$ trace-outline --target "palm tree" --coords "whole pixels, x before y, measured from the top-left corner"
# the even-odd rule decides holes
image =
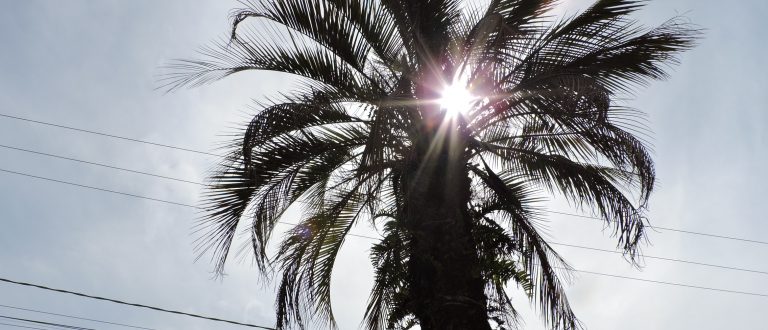
[[[278,268],[277,328],[304,327],[311,318],[335,327],[330,297],[332,272],[339,251],[354,225],[366,220],[384,233],[370,251],[376,275],[364,322],[367,329],[409,328],[417,323],[423,329],[467,329],[516,328],[517,316],[505,286],[519,284],[539,308],[545,322],[553,329],[575,329],[581,327],[569,304],[560,276],[568,275],[569,267],[541,235],[537,222],[543,219],[541,199],[546,196],[565,198],[578,207],[591,209],[604,220],[631,261],[638,257],[646,223],[644,209],[655,184],[654,164],[645,143],[642,112],[621,106],[617,99],[648,81],[665,77],[665,66],[675,62],[676,55],[692,46],[699,33],[678,18],[654,28],[643,28],[627,17],[645,2],[632,0],[600,0],[578,15],[554,22],[550,16],[556,0],[491,0],[484,7],[463,6],[460,0],[253,0],[234,12],[231,37],[202,50],[201,59],[175,62],[167,87],[197,86],[246,70],[274,71],[296,75],[300,82],[296,89],[258,107],[258,112],[227,147],[228,155],[211,178],[201,229],[201,253],[210,253],[219,272],[223,270],[237,232],[247,233],[256,264],[265,275]],[[277,224],[290,206],[300,207],[303,217],[286,234],[274,252],[269,247]]]

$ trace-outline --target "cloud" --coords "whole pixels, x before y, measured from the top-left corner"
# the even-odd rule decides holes
[[[208,151],[221,140],[228,127],[242,119],[241,111],[251,98],[260,98],[290,86],[288,78],[275,74],[243,74],[210,86],[167,94],[154,90],[159,66],[172,58],[191,56],[197,47],[227,32],[227,14],[235,2],[139,1],[71,1],[27,1],[10,3],[0,15],[0,35],[4,48],[0,55],[0,112]],[[653,224],[758,239],[768,230],[761,205],[768,180],[762,168],[766,160],[766,76],[765,46],[758,31],[765,31],[766,2],[742,0],[738,6],[721,1],[656,1],[640,16],[643,22],[659,22],[679,12],[687,12],[692,21],[709,29],[701,46],[683,57],[683,64],[673,70],[672,79],[641,91],[631,104],[649,112],[661,184],[650,205]],[[195,264],[190,229],[196,217],[194,210],[0,174],[0,208],[3,212],[0,233],[0,276],[8,277],[144,303],[259,324],[273,324],[274,287],[260,284],[254,268],[233,263],[224,281],[211,281],[211,265],[204,259]],[[765,301],[760,299],[583,275],[568,289],[577,312],[591,329],[755,329],[763,320],[755,308]],[[3,143],[192,180],[202,180],[216,159],[0,118],[0,139]],[[194,203],[201,193],[197,187],[0,149],[0,167],[184,203]],[[161,329],[237,328],[0,284],[0,303],[126,322]],[[619,256],[576,251],[559,248],[577,268],[622,275],[756,292],[765,290],[763,277],[649,260],[643,273],[633,269]],[[750,245],[655,231],[645,253],[728,265],[767,269],[762,251]],[[366,248],[370,242],[349,238],[334,276],[334,304],[343,330],[358,327],[369,288],[371,274]],[[551,216],[551,236],[558,241],[611,248],[613,242],[601,232],[600,224],[589,224],[564,216]],[[528,329],[543,329],[536,315],[526,311]],[[585,2],[568,2],[574,8],[582,8]]]

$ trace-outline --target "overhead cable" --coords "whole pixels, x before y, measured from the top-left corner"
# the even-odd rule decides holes
[[[128,302],[116,299],[103,297],[67,290],[54,288],[37,284],[13,280],[5,278],[0,278],[0,282],[2,282],[41,289],[56,292],[67,294],[90,299],[110,302],[118,304],[141,308],[162,312],[186,316],[201,319],[249,327],[262,329],[275,330],[274,328],[262,326],[254,324],[240,322],[197,314],[179,311],[142,304]]]
[[[79,320],[111,325],[144,330],[158,330],[152,328],[130,325],[126,324],[95,319],[75,316],[38,310],[13,306],[8,305],[0,304],[0,307],[10,309],[41,314],[56,316]]]

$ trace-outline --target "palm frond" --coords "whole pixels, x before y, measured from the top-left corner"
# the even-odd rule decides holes
[[[536,300],[546,323],[557,329],[579,329],[580,325],[570,306],[557,273],[559,269],[571,270],[565,262],[551,247],[539,233],[530,218],[535,215],[525,208],[521,201],[525,199],[527,187],[520,183],[515,183],[513,177],[508,177],[506,181],[495,173],[488,165],[484,163],[484,170],[473,166],[472,171],[482,181],[498,200],[497,208],[500,216],[508,221],[512,235],[517,241],[520,246],[519,251],[524,266],[536,289],[533,293],[534,300]]]
[[[397,221],[390,221],[385,224],[385,237],[371,248],[371,258],[375,272],[374,286],[371,292],[365,315],[365,325],[368,330],[381,330],[390,329],[402,320],[397,310],[404,310],[407,294],[407,277],[408,241],[403,228],[399,228]]]
[[[388,11],[395,21],[395,25],[411,60],[409,62],[425,67],[436,62],[435,54],[440,54],[448,45],[450,41],[450,33],[453,27],[459,20],[461,16],[458,0],[428,0],[420,1],[398,0],[381,0],[382,7]]]
[[[252,70],[272,71],[290,74],[326,85],[357,99],[370,99],[372,94],[381,92],[384,87],[371,85],[374,81],[344,61],[336,54],[325,48],[308,45],[290,32],[286,35],[277,31],[265,34],[253,31],[247,31],[234,40],[220,40],[200,50],[201,60],[178,60],[168,66],[170,73],[162,80],[164,88],[172,90],[187,86],[195,87],[219,80],[235,73]]]
[[[327,179],[336,169],[353,157],[350,150],[365,143],[367,135],[363,128],[352,126],[325,128],[320,133],[303,130],[294,134],[284,134],[255,145],[244,142],[249,148],[236,148],[233,152],[237,154],[244,154],[242,158],[228,159],[211,177],[211,183],[206,194],[205,216],[201,221],[201,228],[205,233],[199,240],[198,246],[200,253],[213,252],[217,272],[222,272],[231,245],[241,219],[246,213],[249,207],[253,207],[251,216],[253,224],[250,231],[257,263],[264,270],[266,266],[266,249],[270,235],[282,213],[312,186]]]
[[[511,234],[496,222],[481,212],[476,215],[478,219],[473,230],[473,235],[477,245],[480,262],[482,266],[482,272],[486,282],[486,295],[488,299],[488,306],[489,318],[496,323],[498,329],[518,329],[520,322],[518,313],[512,304],[512,300],[507,293],[507,285],[513,283],[519,287],[532,299],[534,285],[528,274],[518,262],[517,253],[521,252],[521,247]]]
[[[549,245],[536,228],[534,221],[537,217],[536,213],[531,211],[525,204],[525,200],[529,199],[530,189],[524,182],[509,176],[498,176],[486,163],[483,169],[473,167],[473,171],[495,197],[495,203],[492,208],[488,209],[489,215],[497,217],[497,221],[505,221],[510,227],[510,237],[514,238],[517,245],[515,251],[519,256],[521,265],[526,272],[526,279],[532,283],[527,287],[531,290],[529,294],[531,300],[536,301],[544,319],[551,327],[558,329],[579,329],[579,323],[572,311],[564,292],[558,274],[558,270],[570,271],[570,267],[565,262]]]
[[[622,191],[617,185],[622,185],[633,177],[632,173],[602,166],[589,164],[577,163],[563,156],[540,153],[534,150],[503,148],[503,151],[497,150],[496,154],[508,160],[507,165],[510,171],[525,175],[532,181],[553,192],[558,191],[570,200],[575,202],[584,207],[595,207],[600,215],[614,230],[613,234],[617,236],[619,246],[633,259],[638,257],[641,242],[644,237],[645,219],[643,209],[644,205],[636,206]]]
[[[504,16],[505,29],[519,35],[536,31],[538,26],[543,25],[545,16],[556,4],[556,0],[492,0],[488,8],[488,13],[498,13]]]
[[[354,176],[345,183],[348,188],[338,188],[327,192],[322,204],[313,207],[316,213],[308,217],[292,230],[282,244],[277,255],[283,274],[278,290],[278,328],[285,328],[293,324],[302,324],[301,313],[308,310],[319,320],[327,321],[327,325],[332,328],[336,327],[330,300],[331,276],[336,257],[344,241],[345,237],[362,213],[365,205],[371,202],[372,195],[361,194],[361,189],[371,177],[362,178]],[[386,179],[382,178],[374,185],[379,185]]]

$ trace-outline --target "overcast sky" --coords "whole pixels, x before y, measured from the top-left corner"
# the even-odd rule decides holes
[[[0,113],[211,152],[232,125],[244,121],[243,111],[250,102],[292,87],[286,76],[250,72],[206,87],[165,94],[155,90],[159,67],[170,59],[193,56],[196,48],[226,34],[229,10],[237,5],[235,1],[139,0],[0,0]],[[682,57],[682,64],[672,69],[672,78],[640,91],[630,104],[649,113],[660,184],[650,206],[653,225],[768,241],[764,198],[768,196],[766,164],[768,157],[768,66],[765,62],[768,4],[765,0],[656,0],[635,17],[647,24],[657,24],[679,13],[708,30],[700,46]],[[274,324],[274,287],[258,281],[257,272],[247,264],[231,263],[223,280],[211,280],[212,265],[205,260],[195,263],[191,227],[197,215],[193,209],[62,185],[0,172],[0,277],[32,282],[146,304],[270,326]],[[575,310],[589,329],[764,329],[768,299],[653,284],[579,273],[567,290]],[[200,182],[216,158],[58,129],[0,117],[0,145],[30,149]],[[200,187],[29,154],[0,147],[0,168],[193,205],[199,199]],[[560,251],[576,269],[692,285],[768,294],[768,276],[647,259],[643,271],[632,268],[618,255],[560,247]],[[159,329],[238,329],[230,326],[0,283],[0,304],[89,317]],[[645,254],[768,271],[767,246],[660,231],[650,233],[651,244]],[[358,328],[370,286],[371,269],[366,252],[372,241],[349,238],[334,274],[334,306],[341,330]],[[612,249],[615,242],[601,231],[601,224],[566,216],[550,215],[550,238],[557,242]],[[24,313],[0,307],[0,316],[30,317],[101,329],[117,327]],[[516,295],[517,306],[525,312],[526,329],[545,329],[524,298]],[[566,1],[570,13],[586,2]]]

